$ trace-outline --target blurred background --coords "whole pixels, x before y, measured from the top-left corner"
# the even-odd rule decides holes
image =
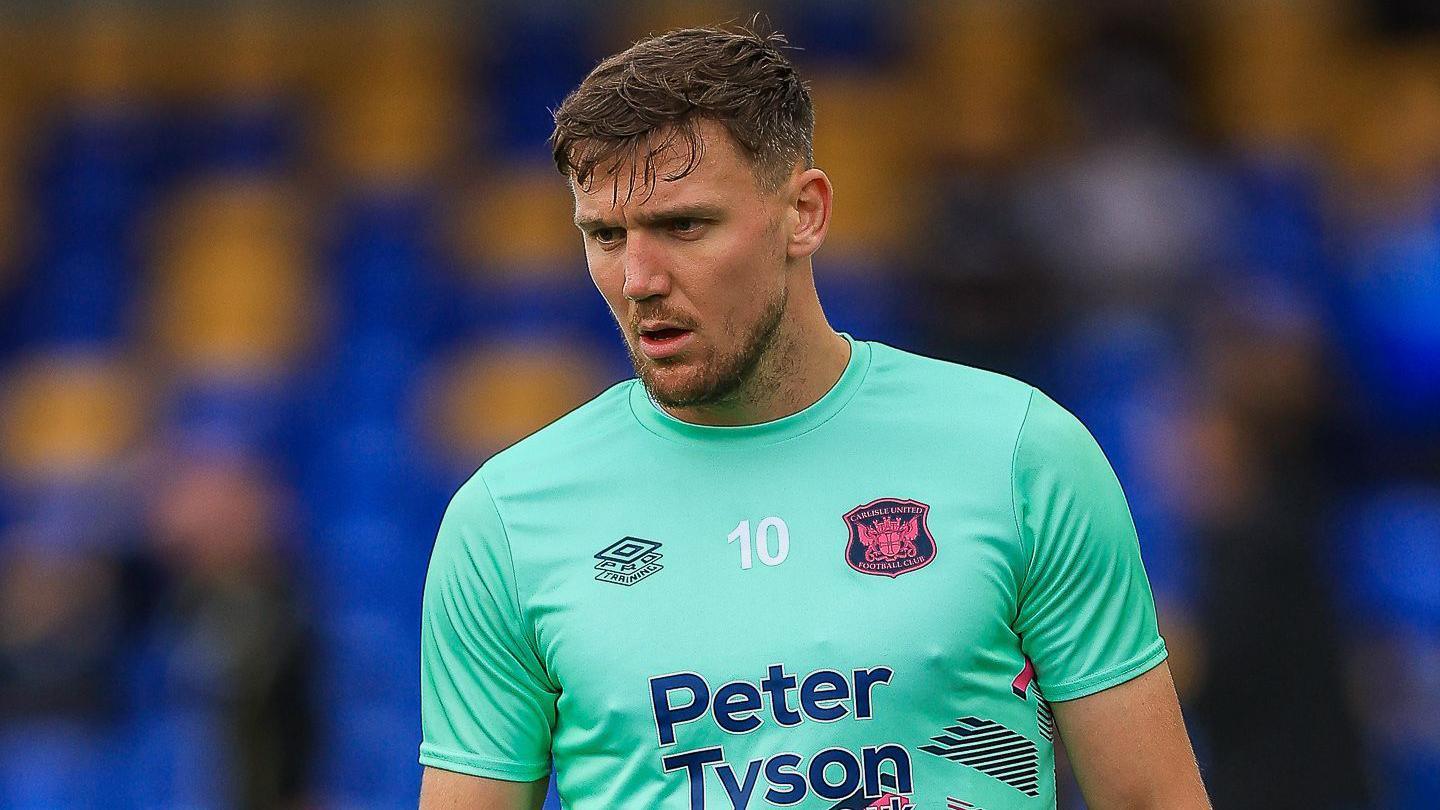
[[[413,806],[417,792],[419,594],[433,535],[449,495],[488,456],[630,373],[618,337],[588,279],[567,193],[546,152],[550,108],[601,58],[650,31],[749,17],[753,3],[650,0],[614,4],[529,0],[487,3],[5,3],[0,6],[0,808],[387,808]],[[1045,389],[1091,426],[1126,485],[1201,762],[1218,808],[1432,808],[1440,786],[1440,8],[1428,0],[1212,0],[901,2],[791,0],[764,5],[815,88],[818,157],[837,185],[835,226],[816,263],[823,300],[838,329],[1023,378]]]

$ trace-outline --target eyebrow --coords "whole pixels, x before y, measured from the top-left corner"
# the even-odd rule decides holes
[[[723,212],[722,207],[717,204],[702,202],[655,209],[632,214],[631,218],[637,225],[650,225],[662,222],[685,218],[696,219],[717,219]],[[618,223],[602,218],[577,216],[574,221],[579,229],[586,232],[606,227],[619,227]]]

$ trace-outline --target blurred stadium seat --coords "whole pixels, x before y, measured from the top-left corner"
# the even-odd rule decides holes
[[[854,72],[818,75],[812,79],[815,108],[827,126],[817,126],[814,142],[815,163],[831,177],[835,187],[835,211],[825,250],[844,258],[883,262],[886,253],[899,249],[911,212],[904,185],[895,181],[919,163],[922,132],[908,122],[902,112],[918,102],[913,89],[897,76]],[[887,154],[887,161],[874,160],[876,154]]]
[[[5,450],[0,456],[6,474],[21,481],[36,482],[81,478],[97,475],[118,461],[139,442],[148,420],[144,393],[133,368],[113,357],[83,352],[57,350],[47,354],[38,354],[10,367],[5,377],[3,404],[0,408],[0,432]]]
[[[154,249],[153,290],[147,312],[158,349],[181,376],[272,376],[295,363],[313,338],[325,311],[314,303],[319,299],[294,197],[268,177],[222,176],[203,182],[171,203],[175,212]]]
[[[600,374],[583,346],[512,341],[508,344],[482,346],[460,352],[442,365],[435,375],[426,422],[432,427],[432,439],[441,454],[460,466],[477,457],[487,457],[531,433],[580,404],[599,391]]]

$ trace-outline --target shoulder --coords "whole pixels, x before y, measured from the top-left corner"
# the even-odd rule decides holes
[[[968,424],[985,429],[1018,431],[1033,398],[1044,397],[1032,385],[1001,373],[905,351],[882,343],[870,342],[872,349],[872,394],[880,401],[889,400],[896,409],[903,408],[911,413],[928,414],[951,424]]]

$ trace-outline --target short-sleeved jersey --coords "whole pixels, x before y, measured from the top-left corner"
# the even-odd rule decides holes
[[[1074,417],[1033,387],[1000,375],[851,339],[851,359],[837,384],[810,408],[774,422],[742,427],[696,426],[657,409],[638,381],[626,381],[489,461],[456,494],[441,524],[424,592],[422,764],[506,781],[539,779],[554,765],[561,799],[572,810],[611,808],[1054,808],[1054,724],[1049,704],[1104,690],[1151,669],[1166,657],[1130,514],[1116,477],[1092,437]]]

